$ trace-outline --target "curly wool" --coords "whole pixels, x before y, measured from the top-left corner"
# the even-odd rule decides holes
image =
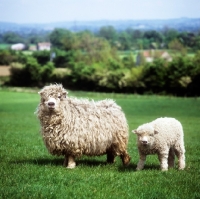
[[[50,153],[54,155],[63,155],[75,157],[83,155],[94,156],[109,153],[113,155],[128,155],[126,150],[128,141],[128,125],[124,114],[120,107],[112,100],[108,99],[96,102],[85,99],[79,99],[66,96],[66,90],[60,85],[57,84],[44,87],[40,92],[41,100],[36,112],[41,124],[41,130],[44,142]],[[47,107],[48,100],[51,98],[55,99],[56,108],[52,110]]]
[[[138,148],[140,156],[140,160],[138,163],[137,170],[141,170],[144,166],[144,162],[146,158],[146,155],[153,154],[158,154],[159,159],[161,163],[161,169],[163,170],[167,170],[169,165],[169,167],[173,167],[174,165],[174,159],[175,153],[179,160],[179,169],[184,169],[185,165],[185,156],[184,137],[183,130],[182,126],[180,122],[174,118],[170,118],[164,117],[166,118],[159,118],[149,123],[144,124],[138,127],[137,130],[134,130],[133,133],[136,133],[138,138],[137,141]]]

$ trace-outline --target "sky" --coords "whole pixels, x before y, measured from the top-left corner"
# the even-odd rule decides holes
[[[0,0],[0,21],[3,22],[26,23],[47,23],[65,21],[83,21],[106,20],[125,20],[129,19],[133,20],[144,19],[168,19],[185,17],[192,18],[200,18],[200,0]]]

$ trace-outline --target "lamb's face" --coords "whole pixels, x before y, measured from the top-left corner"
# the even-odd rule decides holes
[[[49,86],[44,87],[44,89],[39,92],[41,99],[41,101],[40,106],[41,106],[47,111],[54,111],[58,110],[60,106],[60,102],[62,102],[66,97],[67,92],[59,85],[53,85]]]
[[[139,144],[143,146],[149,146],[153,144],[154,142],[154,135],[158,133],[158,132],[154,130],[154,128],[150,125],[143,125],[139,127],[137,128],[138,129],[131,131],[137,135]]]

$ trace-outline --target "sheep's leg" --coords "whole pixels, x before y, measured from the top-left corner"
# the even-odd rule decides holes
[[[171,147],[169,151],[168,162],[168,166],[169,168],[173,168],[174,167],[175,157],[174,149],[172,148]]]
[[[65,155],[64,165],[63,163],[63,165],[68,168],[71,168],[69,169],[75,168],[76,165],[75,158],[72,156]]]
[[[168,153],[163,153],[159,154],[158,158],[159,158],[161,170],[163,171],[167,171],[168,169],[168,155],[169,151]]]
[[[137,166],[136,170],[141,170],[145,167],[144,166],[146,159],[146,155],[142,154],[140,154],[140,158],[138,163]]]
[[[124,166],[126,166],[130,163],[130,159],[131,159],[127,152],[124,153],[124,154],[120,156],[122,160]]]
[[[68,156],[66,154],[65,157],[63,165],[65,167],[69,166],[68,165]]]
[[[178,164],[179,170],[183,170],[185,167],[185,153],[184,155],[185,150],[183,149],[184,150],[179,151],[181,150],[177,151],[179,150],[175,150],[175,153],[178,158]]]
[[[115,155],[114,155],[111,153],[107,153],[107,163],[110,163],[111,164],[115,162]]]

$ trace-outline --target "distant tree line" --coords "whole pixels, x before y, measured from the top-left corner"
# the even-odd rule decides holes
[[[83,31],[75,33],[65,29],[56,29],[49,34],[48,38],[53,47],[51,51],[38,51],[34,52],[30,55],[22,52],[16,52],[9,50],[0,50],[0,64],[5,63],[11,65],[11,74],[10,81],[6,83],[13,86],[40,86],[53,82],[63,83],[66,88],[73,89],[108,92],[145,93],[153,93],[192,96],[200,95],[200,51],[195,51],[194,57],[182,56],[189,49],[197,50],[199,35],[190,33],[179,33],[174,30],[166,30],[162,32],[151,31],[141,32],[143,31],[128,29],[127,31],[117,32],[112,26],[102,27],[99,32],[95,34],[88,31]],[[148,48],[160,49],[165,48],[169,48],[179,53],[173,56],[173,61],[167,62],[162,59],[155,57],[154,61],[150,63],[144,62],[137,67],[134,54],[135,49],[150,49]],[[128,53],[122,56],[119,52],[128,50]],[[55,56],[51,58],[53,52]]]
[[[108,41],[110,45],[118,50],[139,50],[152,48],[161,49],[165,48],[169,48],[173,46],[173,42],[177,42],[181,45],[192,50],[200,49],[200,32],[195,33],[191,32],[180,32],[174,29],[170,29],[166,27],[161,30],[163,31],[149,30],[144,30],[146,31],[131,29],[133,28],[128,28],[123,31],[118,31],[112,26],[103,26],[97,32],[93,33],[90,31],[81,31],[77,33],[74,33],[66,29],[57,28],[50,32],[48,31],[35,32],[25,33],[27,34],[13,32],[11,31],[0,34],[0,43],[12,44],[17,43],[24,43],[28,45],[35,44],[39,42],[45,41],[49,41],[57,47],[62,48],[63,44],[61,40],[66,37],[70,34],[77,35],[80,37],[86,32],[91,35],[98,37],[103,38]]]

